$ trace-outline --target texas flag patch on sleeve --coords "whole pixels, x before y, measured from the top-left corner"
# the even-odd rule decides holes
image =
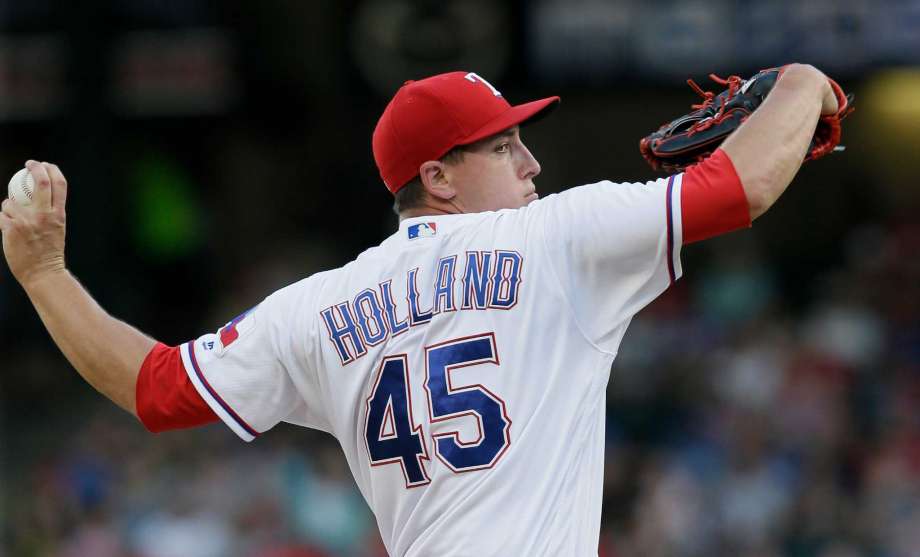
[[[255,328],[255,311],[257,306],[250,309],[236,317],[219,330],[216,336],[218,341],[215,345],[212,340],[210,345],[206,344],[204,347],[214,353],[218,357],[223,356],[230,346],[242,336],[243,336]]]
[[[408,238],[409,240],[428,237],[434,237],[437,232],[437,224],[434,222],[428,222],[426,223],[420,223],[412,225],[408,227]]]

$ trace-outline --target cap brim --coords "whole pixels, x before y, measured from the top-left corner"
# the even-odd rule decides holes
[[[516,125],[530,124],[544,118],[556,108],[560,102],[559,95],[550,97],[514,106],[457,143],[459,145],[467,145],[501,132]]]

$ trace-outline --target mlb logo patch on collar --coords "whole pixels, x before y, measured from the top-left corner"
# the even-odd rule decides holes
[[[420,223],[412,225],[408,227],[408,238],[409,240],[428,237],[434,237],[437,232],[437,224],[434,222],[428,222],[426,223]]]

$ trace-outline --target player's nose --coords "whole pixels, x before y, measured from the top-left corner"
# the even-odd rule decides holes
[[[541,173],[541,167],[539,163],[528,149],[522,143],[520,151],[522,155],[519,165],[518,174],[522,180],[531,180]]]

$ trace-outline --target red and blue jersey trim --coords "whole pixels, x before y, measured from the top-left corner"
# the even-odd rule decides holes
[[[208,381],[201,369],[195,351],[195,341],[189,341],[184,346],[190,367],[189,374],[199,393],[220,418],[237,434],[246,441],[251,441],[260,435],[258,431],[247,423],[219,394]]]
[[[675,176],[672,175],[668,181],[666,193],[667,244],[667,260],[670,283],[673,284],[677,279],[674,266],[674,234],[673,211],[673,205],[672,198]]]
[[[669,176],[665,191],[666,249],[667,266],[669,283],[672,284],[683,275],[680,259],[680,250],[683,244],[685,220],[682,211],[683,174]]]

